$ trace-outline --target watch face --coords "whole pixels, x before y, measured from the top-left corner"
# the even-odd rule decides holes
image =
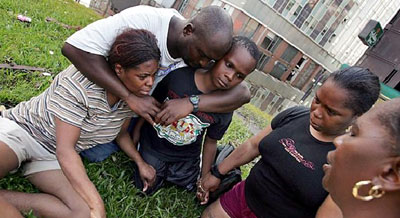
[[[195,95],[197,96],[191,96],[190,99],[191,103],[194,104],[198,104],[199,100],[199,96]]]

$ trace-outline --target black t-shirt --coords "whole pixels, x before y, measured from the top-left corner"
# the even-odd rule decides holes
[[[328,194],[322,187],[322,179],[324,174],[322,167],[326,160],[326,156],[328,152],[335,149],[333,143],[319,141],[312,136],[309,129],[310,123],[309,121],[310,117],[309,109],[302,107],[293,107],[282,112],[275,117],[271,122],[272,132],[261,140],[259,147],[261,158],[252,169],[246,181],[245,188],[245,192],[246,200],[250,209],[259,217],[276,218],[303,218],[314,217],[318,208],[322,203]]]
[[[209,113],[198,111],[197,113],[191,113],[207,126],[201,131],[193,143],[185,145],[176,145],[165,139],[159,137],[156,130],[147,122],[142,126],[140,140],[141,149],[154,155],[165,161],[180,161],[191,160],[200,156],[203,137],[205,130],[208,137],[219,141],[223,136],[231,121],[233,113]],[[163,102],[167,99],[173,99],[187,97],[194,95],[199,95],[203,93],[197,89],[194,76],[195,74],[195,69],[188,67],[175,70],[167,75],[157,86],[153,93],[153,97],[160,102]]]

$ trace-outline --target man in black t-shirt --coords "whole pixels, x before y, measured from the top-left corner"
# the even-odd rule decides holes
[[[209,113],[197,111],[198,95],[208,93],[220,89],[228,89],[237,85],[249,74],[254,70],[259,54],[257,47],[252,41],[244,37],[234,37],[233,44],[229,52],[207,72],[189,67],[177,69],[165,77],[158,85],[153,94],[154,98],[160,102],[172,99],[190,97],[193,103],[194,111],[186,117],[179,120],[168,126],[162,126],[157,124],[153,126],[141,120],[134,129],[134,142],[139,142],[139,153],[148,166],[135,169],[135,183],[137,187],[149,194],[153,193],[163,185],[165,180],[189,190],[195,190],[200,171],[200,156],[203,145],[201,176],[209,172],[215,157],[217,141],[222,138],[231,121],[233,113]]]

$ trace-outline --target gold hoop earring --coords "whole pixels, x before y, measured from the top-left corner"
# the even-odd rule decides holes
[[[383,190],[381,185],[376,185],[372,186],[368,193],[370,195],[365,196],[359,195],[359,189],[363,186],[367,185],[371,185],[373,183],[369,180],[363,180],[365,181],[360,181],[355,184],[352,190],[352,193],[355,198],[364,201],[370,201],[374,199],[382,197],[385,193],[385,191]]]

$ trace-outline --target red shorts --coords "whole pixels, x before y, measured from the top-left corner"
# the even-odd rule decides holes
[[[223,194],[220,198],[220,202],[222,207],[227,214],[232,218],[257,218],[255,214],[248,207],[245,197],[245,180],[237,184],[229,191]]]

